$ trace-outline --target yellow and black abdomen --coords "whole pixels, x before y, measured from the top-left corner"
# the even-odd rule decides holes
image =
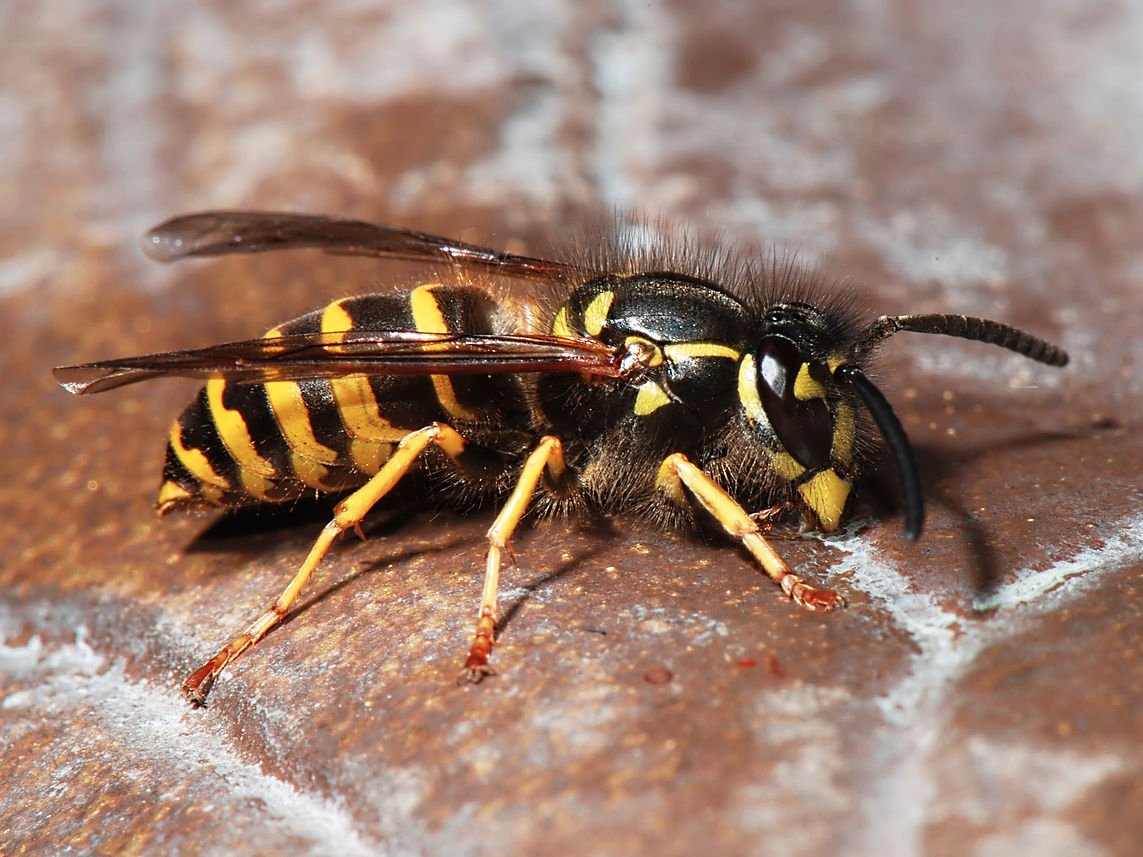
[[[475,465],[455,482],[466,491],[493,490],[503,465],[487,467],[488,455],[513,458],[516,450],[482,449],[489,426],[511,426],[529,433],[528,409],[515,376],[426,376],[353,375],[341,378],[239,384],[220,379],[209,381],[171,427],[163,482],[157,502],[160,513],[194,505],[237,506],[290,500],[306,495],[355,488],[378,471],[404,436],[435,421],[447,422],[476,444],[470,453]],[[272,329],[266,336],[395,331],[505,333],[509,323],[490,296],[478,289],[426,284],[407,292],[346,298]]]

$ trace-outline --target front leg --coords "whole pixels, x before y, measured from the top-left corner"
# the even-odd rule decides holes
[[[656,480],[657,487],[679,506],[695,502],[713,516],[729,535],[741,541],[771,578],[780,585],[783,591],[798,604],[812,610],[829,611],[844,606],[844,598],[833,591],[815,588],[796,575],[763,537],[759,524],[711,477],[697,467],[683,453],[674,453],[662,461]]]

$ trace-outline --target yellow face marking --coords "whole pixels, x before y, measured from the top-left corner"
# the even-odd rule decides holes
[[[839,404],[835,415],[833,439],[831,458],[836,460],[848,466],[852,464],[852,452],[856,434],[855,423],[855,415],[853,409],[850,405],[843,402]]]
[[[798,487],[798,491],[818,518],[823,532],[832,532],[838,528],[852,484],[841,478],[830,468],[819,472]]]
[[[633,409],[636,416],[645,416],[651,414],[661,407],[670,403],[670,399],[660,386],[653,382],[649,381],[640,385]]]
[[[611,291],[605,291],[593,298],[586,309],[584,315],[584,324],[586,332],[592,336],[598,336],[602,330],[615,297],[615,293]]]
[[[552,333],[558,336],[573,337],[574,335],[568,323],[567,310],[566,306],[560,308],[553,321],[552,328]]]
[[[842,365],[849,362],[849,357],[845,353],[837,352],[827,356],[826,364],[831,374],[833,374]]]
[[[449,329],[439,305],[432,293],[436,284],[425,284],[414,289],[410,296],[410,305],[416,330],[426,333],[448,333]],[[451,379],[446,375],[430,375],[438,401],[443,409],[452,416],[467,420],[477,420],[477,415],[459,402]],[[439,346],[425,346],[429,350],[436,348],[448,348],[443,344]],[[391,436],[385,440],[393,440]]]
[[[184,487],[171,480],[167,480],[161,485],[156,501],[156,507],[159,514],[163,515],[192,499],[194,495]]]
[[[803,363],[799,370],[794,383],[794,397],[802,402],[812,399],[826,399],[826,389],[823,383],[813,378],[810,373],[808,364]]]
[[[176,421],[172,426],[169,435],[169,443],[176,456],[189,473],[205,486],[209,485],[225,490],[231,487],[227,478],[215,471],[207,456],[199,449],[186,447],[182,441],[180,424]]]
[[[748,417],[757,424],[768,425],[769,421],[765,414],[759,395],[754,359],[752,354],[747,353],[742,356],[739,367],[738,382],[738,396],[744,410]]]
[[[738,350],[722,344],[713,342],[693,341],[665,345],[663,350],[668,359],[692,359],[712,357],[723,358],[738,360],[742,354]]]
[[[792,482],[802,475],[805,471],[805,467],[792,457],[788,452],[783,451],[781,452],[773,453],[771,457],[771,465],[774,472],[782,479]]]
[[[265,478],[275,477],[275,470],[273,464],[258,453],[256,449],[243,415],[238,410],[227,408],[222,400],[228,383],[222,379],[210,379],[205,386],[210,413],[216,429],[225,446],[241,469],[246,470]]]

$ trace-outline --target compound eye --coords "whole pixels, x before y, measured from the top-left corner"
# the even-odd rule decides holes
[[[756,355],[759,398],[768,419],[780,442],[795,460],[808,470],[816,470],[829,466],[833,439],[833,423],[826,400],[825,380],[829,372],[824,366],[808,363],[796,345],[785,337],[769,336],[762,340]]]

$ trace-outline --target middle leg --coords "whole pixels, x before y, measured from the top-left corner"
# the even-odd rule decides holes
[[[488,661],[494,642],[497,608],[498,588],[503,553],[509,550],[508,543],[525,512],[529,502],[545,472],[553,482],[558,484],[565,477],[566,467],[561,444],[558,438],[549,435],[543,437],[525,461],[515,487],[486,534],[489,544],[481,603],[476,630],[467,660],[459,681],[477,683],[493,672]]]

